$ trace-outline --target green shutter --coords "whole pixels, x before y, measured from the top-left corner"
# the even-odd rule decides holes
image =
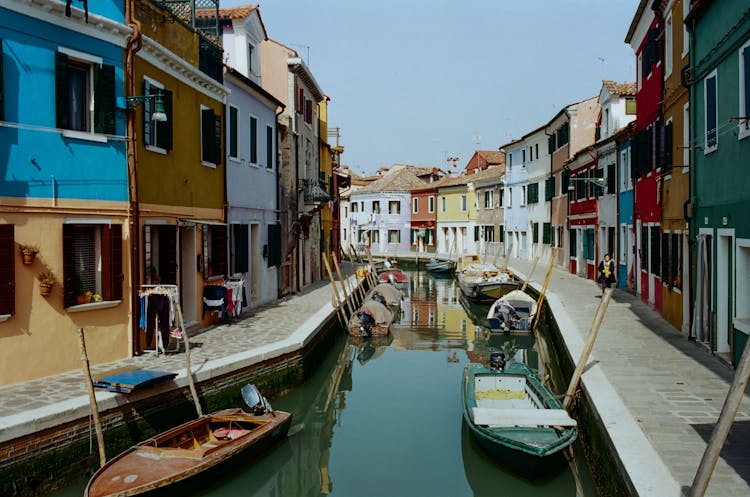
[[[115,68],[111,65],[104,65],[94,64],[94,129],[95,133],[108,134],[116,134],[116,114],[115,116],[116,103]]]
[[[121,300],[123,295],[122,286],[124,280],[124,276],[122,266],[122,225],[118,224],[105,225],[102,230],[101,246],[102,260],[102,296],[105,301]]]
[[[542,243],[545,244],[551,244],[551,224],[546,222],[543,225]]]
[[[258,142],[257,137],[257,119],[250,117],[250,162],[253,164],[257,164],[257,146]]]
[[[539,223],[533,223],[533,243],[539,243]]]
[[[62,129],[69,129],[69,106],[68,67],[68,56],[59,52],[55,52],[55,95],[56,117],[56,127]]]
[[[248,225],[244,224],[236,224],[232,226],[233,230],[233,243],[234,253],[232,273],[241,273],[248,272],[249,268],[249,235]]]
[[[673,165],[673,122],[671,121],[665,126],[664,133],[665,133],[664,140],[664,165],[670,167]]]
[[[215,146],[213,138],[214,130],[213,132],[214,111],[211,109],[201,109],[201,138],[202,150],[201,159],[205,162],[212,162],[215,152],[214,153]]]
[[[479,241],[479,226],[474,226],[474,241]]]

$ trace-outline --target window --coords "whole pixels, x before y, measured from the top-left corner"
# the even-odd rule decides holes
[[[551,225],[551,223],[545,222],[543,224],[542,239],[542,243],[545,244],[552,244],[552,237],[553,233]]]
[[[416,196],[414,199],[413,197],[413,213],[418,213],[419,200]]]
[[[616,194],[616,165],[613,163],[607,165],[607,194]]]
[[[465,195],[461,195],[461,208],[462,212],[468,211],[467,210],[467,196]]]
[[[649,245],[648,240],[649,230],[647,226],[642,226],[641,231],[641,238],[640,242],[641,248],[640,258],[641,262],[641,269],[647,271],[649,262]]]
[[[114,66],[104,64],[101,58],[72,50],[61,48],[55,55],[55,94],[56,126],[61,129],[104,134],[115,134],[116,130],[115,122],[116,94]]]
[[[255,48],[253,44],[248,44],[248,58],[247,60],[248,74],[255,74],[255,69],[254,58]]]
[[[203,277],[206,278],[213,276],[228,275],[227,252],[228,233],[226,226],[212,225],[204,225],[202,227],[203,251],[202,249],[203,261]]]
[[[231,227],[231,245],[232,249],[230,261],[230,273],[244,273],[249,271],[249,226],[246,224],[233,224]]]
[[[249,118],[249,136],[250,158],[250,162],[253,166],[258,164],[258,137],[257,122],[257,118],[251,115]]]
[[[521,164],[525,166],[526,162],[526,148],[523,148],[521,152],[522,152]]]
[[[625,102],[625,111],[626,115],[635,115],[636,113],[636,101],[635,97],[626,97]]]
[[[375,214],[380,214],[381,211],[380,206],[380,201],[372,201],[372,212]]]
[[[478,242],[480,239],[480,226],[476,225],[474,227],[474,236],[473,240],[474,242]]]
[[[388,231],[388,239],[389,243],[400,243],[400,230],[394,229],[392,229]]]
[[[660,263],[661,257],[660,251],[661,245],[660,229],[658,225],[650,226],[650,261],[651,263],[650,272],[655,275],[659,276]]]
[[[705,127],[704,131],[705,139],[704,153],[709,153],[717,149],[718,145],[717,124],[718,105],[717,100],[717,73],[715,69],[704,79],[704,101]]]
[[[304,104],[304,118],[306,123],[311,124],[313,119],[313,104],[312,100],[308,99],[305,99]]]
[[[268,224],[268,259],[267,261],[268,267],[280,266],[282,262],[281,249],[282,238],[281,225],[279,224]]]
[[[502,187],[499,191],[498,200],[499,204],[498,207],[503,207],[504,201],[504,193],[505,193],[503,188]]]
[[[12,315],[15,311],[15,277],[14,266],[16,255],[14,235],[14,225],[10,224],[0,224],[0,315]]]
[[[167,117],[167,121],[162,122],[153,120],[152,117],[156,107],[156,101],[152,99],[146,100],[143,105],[143,120],[144,142],[148,150],[160,152],[164,152],[173,148],[173,130],[172,107],[172,92],[164,89],[162,84],[145,77],[144,82],[144,95],[153,95],[160,94],[165,113]]]
[[[201,160],[204,165],[215,166],[221,164],[221,119],[216,114],[213,109],[201,106]]]
[[[558,249],[563,247],[564,239],[564,229],[562,226],[558,226],[560,227],[557,227],[558,234],[557,239],[557,245]]]
[[[584,252],[583,256],[585,260],[592,260],[592,261],[596,259],[595,250],[595,229],[585,229],[583,235],[584,233]]]
[[[380,234],[379,230],[372,230],[371,229],[370,234],[371,243],[378,244],[380,243]]]
[[[483,228],[484,234],[484,238],[485,242],[494,242],[494,226],[490,225],[485,225]]]
[[[434,246],[435,243],[434,228],[426,228],[425,230],[424,243],[429,246]]]
[[[441,212],[446,212],[446,198],[447,197],[443,196],[441,198]]]
[[[652,68],[658,61],[658,32],[657,28],[652,28],[647,32],[646,42],[643,46],[642,53],[642,57],[640,61],[642,65],[642,76],[645,78],[649,78],[652,72]]]
[[[555,193],[555,176],[551,176],[545,179],[545,201],[550,201],[554,197]]]
[[[122,226],[118,224],[63,224],[63,277],[64,307],[76,306],[79,297],[89,292],[100,295],[104,301],[121,300],[124,277],[122,263]]]
[[[539,224],[540,223],[536,222],[532,224],[532,243],[539,243]]]
[[[305,100],[304,91],[302,88],[298,88],[296,106],[298,115],[299,114],[304,114],[305,110]]]
[[[539,159],[539,145],[537,142],[535,145],[535,158],[538,159]]]
[[[577,258],[577,231],[574,229],[569,229],[569,254],[571,258]]]
[[[354,212],[358,212],[358,204],[357,202],[353,202],[351,205],[351,210],[354,214]]]
[[[642,77],[643,53],[639,53],[637,56],[636,70],[637,74],[637,91],[640,91],[642,86]]]
[[[274,169],[274,134],[273,127],[267,124],[266,129],[266,169]]]
[[[685,103],[683,110],[683,167],[687,168],[690,164],[690,116],[689,103]],[[683,172],[687,172],[687,170],[683,170]]]
[[[508,198],[507,207],[512,207],[512,201],[513,189],[514,188],[510,187],[508,189]]]
[[[739,49],[739,100],[740,104],[739,115],[745,119],[739,119],[738,125],[739,127],[739,139],[742,139],[750,135],[750,108],[750,40]]]
[[[620,227],[619,252],[619,264],[623,266],[627,264],[627,252],[629,244],[628,241],[628,230],[626,224],[621,224]]]
[[[527,204],[527,187],[528,186],[524,185],[521,188],[521,198],[520,205],[522,206]]]
[[[539,183],[535,182],[528,186],[528,204],[534,204],[539,202]]]
[[[671,233],[666,231],[661,234],[661,266],[660,277],[664,285],[669,285],[670,281],[670,271],[671,267],[670,260],[670,249]]]
[[[683,45],[682,50],[681,57],[685,57],[689,51],[689,35],[687,27],[683,22]],[[687,0],[683,0],[682,4],[682,20],[686,19],[689,13],[691,1]]]
[[[394,201],[389,201],[389,214],[400,214],[400,201],[396,200]]]
[[[434,196],[430,196],[429,198],[428,196],[428,211],[429,213],[433,213],[435,209],[434,200],[435,200]]]
[[[493,207],[493,193],[495,193],[491,190],[485,190],[484,193],[484,208],[487,209],[492,209]]]
[[[410,233],[410,245],[414,246],[417,245],[419,237],[421,230],[417,228],[411,228]]]
[[[505,235],[504,226],[502,225],[501,224],[498,228],[498,241],[502,243],[505,241]]]
[[[233,106],[229,106],[229,115],[228,130],[227,130],[229,137],[229,149],[228,154],[230,158],[238,159],[238,108]]]
[[[672,74],[673,58],[673,22],[671,11],[666,17],[664,30],[665,40],[665,47],[664,51],[665,59],[665,78]]]
[[[620,191],[623,192],[629,190],[631,185],[630,156],[629,148],[625,148],[620,151]]]

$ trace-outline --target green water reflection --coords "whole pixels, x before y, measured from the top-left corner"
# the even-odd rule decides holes
[[[447,497],[468,496],[576,496],[574,473],[566,468],[539,481],[530,482],[506,471],[487,456],[477,444],[463,423],[460,387],[463,367],[470,361],[485,361],[491,350],[503,350],[511,358],[537,368],[540,363],[532,337],[490,334],[481,324],[482,309],[469,307],[459,301],[460,291],[452,279],[434,279],[427,274],[414,272],[408,289],[400,321],[394,326],[392,336],[377,341],[341,338],[313,376],[303,385],[273,402],[275,408],[294,412],[294,419],[289,437],[260,458],[224,472],[221,479],[194,488],[194,496],[302,497],[327,495],[352,497],[411,496]],[[56,496],[80,495],[81,486]],[[593,491],[585,490],[585,496],[594,496]]]

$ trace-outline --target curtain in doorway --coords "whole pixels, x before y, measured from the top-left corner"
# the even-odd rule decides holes
[[[710,329],[709,325],[710,317],[711,285],[711,277],[708,256],[708,240],[706,235],[698,235],[697,244],[697,253],[696,257],[697,263],[696,293],[691,333],[691,337],[701,342],[706,343],[710,341]]]

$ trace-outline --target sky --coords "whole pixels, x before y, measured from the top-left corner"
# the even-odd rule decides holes
[[[326,0],[260,0],[260,12],[269,37],[296,50],[306,62],[325,94],[329,96],[329,128],[338,127],[345,150],[340,160],[358,174],[372,174],[379,168],[397,163],[448,168],[448,157],[458,157],[458,167],[464,167],[476,150],[494,150],[546,123],[565,106],[599,94],[603,79],[625,82],[635,81],[635,60],[632,48],[624,41],[639,1],[635,0]],[[253,3],[240,0],[221,0],[221,8]]]

